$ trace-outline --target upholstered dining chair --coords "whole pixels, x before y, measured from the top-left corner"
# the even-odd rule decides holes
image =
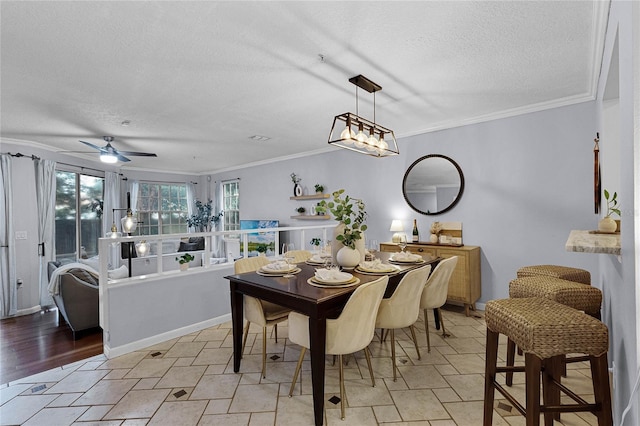
[[[267,325],[274,325],[275,340],[277,344],[277,324],[286,320],[290,310],[276,304],[245,295],[244,298],[244,313],[247,323],[244,332],[242,348],[242,354],[244,351],[251,322],[262,326],[263,333],[262,352],[262,377],[266,378],[266,357]],[[234,271],[236,274],[255,271],[270,262],[265,256],[257,256],[238,259],[234,263]]]
[[[430,352],[430,341],[427,311],[429,309],[437,310],[446,303],[449,281],[458,261],[458,256],[454,256],[440,261],[429,277],[422,293],[420,304],[420,308],[424,310],[425,329],[426,333],[428,352]],[[447,336],[445,330],[443,319],[439,314],[443,337]]]
[[[310,251],[306,250],[292,250],[289,252],[289,256],[292,256],[293,260],[292,262],[295,263],[300,263],[304,262],[312,257],[312,253]]]
[[[419,313],[420,296],[423,290],[431,269],[431,264],[423,267],[410,271],[403,277],[391,297],[382,300],[377,314],[375,327],[382,329],[381,333],[384,334],[384,330],[389,330],[391,337],[391,347],[393,370],[393,380],[397,381],[395,347],[395,329],[409,327],[419,359],[421,358],[413,325],[418,319]]]
[[[388,281],[388,276],[383,276],[376,280],[360,285],[350,297],[338,318],[326,320],[326,354],[338,355],[339,361],[339,373],[341,408],[341,419],[345,418],[345,394],[343,362],[342,355],[354,353],[360,350],[364,350],[373,386],[375,386],[370,354],[368,347],[374,337],[376,313],[385,291]],[[310,347],[309,326],[309,317],[292,311],[289,315],[289,340],[303,347],[302,348],[293,378],[289,394],[291,398],[301,368],[306,349]]]

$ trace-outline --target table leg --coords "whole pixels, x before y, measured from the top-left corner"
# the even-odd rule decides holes
[[[326,323],[326,318],[315,319],[309,318],[310,348],[312,376],[312,385],[315,425],[320,426],[323,424],[324,404],[324,390],[325,368]]]
[[[237,291],[233,282],[230,283],[231,293],[231,306],[233,343],[233,354],[234,362],[233,367],[235,373],[239,372],[242,355],[242,345],[243,323],[243,294]]]

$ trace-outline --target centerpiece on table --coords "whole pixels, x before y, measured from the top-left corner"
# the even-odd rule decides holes
[[[332,255],[335,262],[344,268],[352,268],[358,265],[364,258],[365,251],[364,236],[364,232],[367,228],[365,222],[367,217],[367,213],[365,209],[365,203],[360,199],[356,199],[344,194],[346,190],[340,189],[332,193],[332,197],[328,200],[323,200],[318,204],[322,209],[331,213],[333,218],[340,223],[334,230],[334,238],[332,246]]]

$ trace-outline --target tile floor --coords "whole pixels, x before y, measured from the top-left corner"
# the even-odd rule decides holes
[[[301,385],[297,385],[292,399],[287,396],[300,348],[288,342],[286,323],[280,324],[278,344],[270,337],[268,345],[267,379],[261,379],[261,329],[252,326],[240,373],[233,373],[230,322],[112,359],[107,359],[101,355],[0,386],[0,425],[271,425],[313,425],[313,413],[308,360],[303,366]],[[400,424],[442,426],[482,425],[484,373],[485,327],[481,311],[468,318],[456,306],[442,312],[451,337],[445,339],[433,328],[430,314],[432,351],[428,354],[422,317],[416,325],[422,359],[418,359],[408,332],[395,332],[398,341],[397,359],[400,375],[397,381],[393,380],[389,341],[381,344],[377,339],[370,345],[377,387],[371,386],[363,353],[351,358],[345,368],[348,407],[345,421],[340,420],[340,404],[328,401],[339,393],[337,366],[327,357],[325,415],[326,425],[396,425]],[[588,364],[573,363],[564,382],[592,402]],[[524,425],[524,419],[504,400],[496,400],[493,425]],[[592,414],[562,414],[563,425],[593,425],[598,423]],[[522,373],[513,378],[520,401],[524,395]],[[501,357],[507,352],[505,342],[501,341]]]

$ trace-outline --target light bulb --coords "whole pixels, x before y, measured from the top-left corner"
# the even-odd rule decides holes
[[[359,130],[356,136],[355,146],[359,148],[363,148],[364,147],[367,140],[367,136],[363,133],[363,125],[361,122],[359,125]]]
[[[375,135],[373,129],[371,129],[369,138],[367,140],[366,150],[371,151],[377,150],[376,149],[378,145],[378,141],[375,137]]]
[[[378,148],[382,150],[384,150],[388,149],[388,145],[384,139],[384,133],[380,133],[380,138],[378,142]]]

